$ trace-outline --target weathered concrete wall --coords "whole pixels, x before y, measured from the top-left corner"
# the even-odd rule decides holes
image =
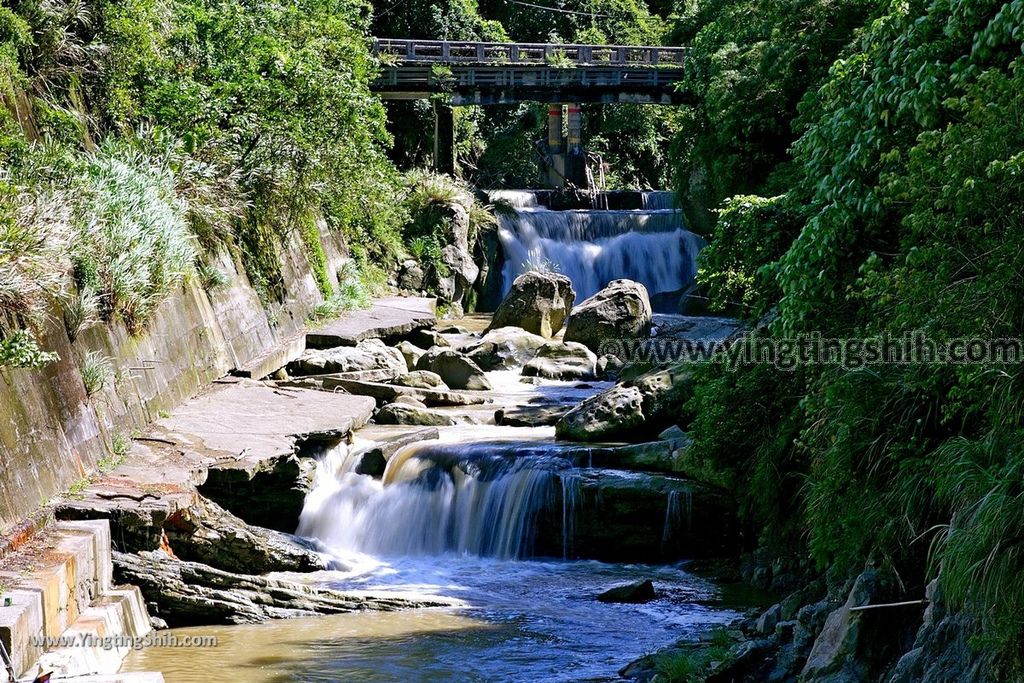
[[[237,368],[252,365],[298,335],[311,308],[321,299],[302,247],[297,240],[280,253],[289,300],[271,307],[269,317],[240,266],[224,255],[218,265],[229,278],[229,283],[208,293],[195,278],[161,305],[151,325],[143,335],[132,338],[121,324],[93,326],[71,342],[57,314],[41,335],[44,348],[59,352],[61,360],[41,370],[0,369],[0,537],[45,502],[73,486],[108,456],[113,438],[118,434],[128,435],[195,394],[203,386]],[[79,369],[80,362],[92,350],[109,357],[115,374],[103,390],[88,398]],[[332,238],[324,238],[330,275],[334,278],[345,249]]]

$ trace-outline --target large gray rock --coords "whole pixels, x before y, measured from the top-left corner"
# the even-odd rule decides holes
[[[518,277],[494,314],[489,330],[510,326],[519,327],[537,335],[549,338],[559,331],[572,308],[576,296],[568,277],[560,274],[534,272],[530,271]]]
[[[208,469],[205,480],[199,487],[199,491],[208,498],[235,514],[247,523],[287,533],[295,530],[307,495],[312,491],[316,468],[315,460],[288,454],[244,466],[232,461],[214,464]]]
[[[565,341],[581,342],[596,353],[604,341],[648,337],[651,330],[652,311],[647,291],[642,284],[629,280],[615,280],[603,289],[574,308],[569,316],[564,337]]]
[[[644,423],[645,418],[642,408],[643,397],[636,387],[617,386],[589,398],[565,415],[556,425],[556,436],[561,439],[586,442],[628,440]]]
[[[550,342],[539,348],[534,357],[522,370],[523,375],[563,380],[590,379],[596,379],[596,371],[597,357],[583,345],[574,342],[564,343]]]
[[[397,375],[406,372],[407,366],[404,356],[399,350],[386,346],[380,339],[370,339],[359,342],[355,347],[339,347],[328,349],[312,349],[307,351],[299,358],[288,365],[288,373],[292,376],[301,376],[372,370],[387,370]]]
[[[637,387],[643,398],[643,410],[650,423],[657,429],[662,429],[677,420],[683,406],[692,395],[692,373],[685,363],[649,371],[629,381],[623,382],[627,386]]]
[[[418,262],[410,259],[402,263],[399,273],[398,280],[399,287],[406,290],[419,291],[423,289],[425,282],[425,272]]]
[[[490,398],[484,394],[432,389],[421,389],[377,382],[358,380],[338,375],[324,375],[316,377],[302,378],[290,381],[285,385],[306,388],[313,388],[332,393],[341,390],[353,395],[372,397],[379,404],[391,402],[403,395],[413,396],[429,406],[455,406],[478,405],[490,402]]]
[[[479,274],[479,268],[475,263],[471,254],[455,245],[448,245],[442,249],[441,260],[450,270],[453,274],[460,278],[461,282],[464,286],[472,285],[476,280]]]
[[[256,623],[272,619],[372,610],[388,611],[429,606],[444,606],[450,603],[442,598],[427,597],[414,599],[341,592],[282,579],[222,571],[200,563],[177,560],[160,551],[131,554],[113,552],[115,579],[120,583],[134,584],[140,588],[152,616],[162,619],[173,627],[220,624],[239,624]]]
[[[476,343],[465,348],[466,355],[486,371],[517,368],[533,359],[539,349],[548,342],[545,338],[518,327],[509,326],[490,330]]]
[[[841,683],[876,679],[881,664],[893,654],[892,647],[897,638],[900,622],[905,616],[891,609],[887,612],[876,610],[859,611],[854,608],[890,601],[892,587],[879,571],[867,569],[855,580],[845,603],[830,613],[808,656],[800,676],[801,680]]]
[[[179,558],[199,562],[227,571],[260,574],[277,571],[305,572],[328,569],[328,563],[309,543],[292,535],[250,525],[203,496],[197,496],[194,504],[171,515],[164,523],[164,530],[171,548]]]
[[[641,604],[655,600],[657,597],[652,580],[644,580],[611,588],[601,593],[598,597],[599,602],[614,603]]]
[[[421,408],[403,403],[394,403],[383,407],[377,413],[374,419],[378,424],[436,426],[452,426],[456,424],[456,420],[452,416],[438,411],[425,408]]]
[[[437,439],[439,435],[437,428],[424,428],[409,431],[382,439],[361,453],[357,454],[359,461],[355,469],[356,473],[369,475],[379,478],[383,476],[388,461],[400,450],[409,445]]]
[[[400,376],[393,380],[393,383],[400,386],[424,389],[439,389],[444,390],[448,389],[441,377],[437,374],[433,372],[425,370],[418,370]]]
[[[469,358],[450,348],[434,348],[424,354],[417,363],[417,370],[426,370],[435,373],[440,376],[447,386],[453,389],[490,390],[492,386],[479,366]]]
[[[417,362],[427,351],[408,341],[403,341],[394,346],[402,355],[406,362],[408,371],[415,371]]]

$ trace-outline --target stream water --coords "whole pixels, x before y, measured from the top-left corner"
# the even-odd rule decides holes
[[[556,211],[539,206],[534,193],[527,191],[502,191],[491,193],[492,200],[503,202],[510,209],[501,213],[499,235],[503,251],[503,292],[508,291],[516,277],[530,269],[551,268],[571,278],[579,302],[591,296],[613,280],[625,278],[642,283],[653,298],[681,291],[692,283],[696,274],[696,258],[705,241],[685,228],[682,212],[674,208],[672,193],[650,192],[643,195],[644,210],[578,210]]]
[[[462,606],[279,621],[254,626],[177,629],[175,635],[216,635],[218,647],[187,650],[152,648],[131,654],[124,670],[160,670],[168,683],[201,683],[226,675],[249,682],[374,681],[611,681],[630,660],[734,618],[736,613],[720,604],[718,587],[677,565],[613,564],[533,555],[537,531],[549,537],[548,545],[568,555],[576,497],[566,494],[566,484],[583,471],[563,455],[549,428],[460,427],[445,428],[440,440],[412,446],[392,457],[382,480],[353,472],[361,445],[324,454],[298,532],[322,541],[344,570],[288,577],[340,589],[411,595],[438,595],[456,599]],[[606,588],[643,579],[653,579],[659,598],[643,605],[600,603],[595,597]],[[654,531],[671,534],[670,517],[682,504],[670,494],[665,501],[665,527]],[[567,383],[546,386],[547,397],[574,396],[580,392]],[[542,391],[524,384],[520,392]]]

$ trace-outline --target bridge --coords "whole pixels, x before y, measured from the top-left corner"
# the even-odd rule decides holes
[[[610,103],[679,104],[685,102],[685,93],[677,87],[685,75],[686,48],[638,46],[473,42],[377,39],[373,48],[382,65],[382,75],[370,87],[384,99],[424,99],[443,94],[451,106],[510,104],[531,101],[573,103]]]
[[[581,142],[580,103],[682,104],[688,100],[681,87],[689,52],[687,48],[642,46],[375,39],[373,50],[381,64],[381,75],[370,86],[383,100],[433,99],[435,112],[434,165],[441,172],[453,172],[455,167],[453,145],[454,125],[452,107],[475,105],[507,105],[530,101],[550,103],[547,154],[550,183],[559,186],[569,183],[582,187],[587,184],[586,159]],[[569,135],[563,135],[563,115]]]

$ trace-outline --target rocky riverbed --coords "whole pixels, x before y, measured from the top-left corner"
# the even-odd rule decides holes
[[[58,507],[60,518],[106,518],[112,523],[117,578],[141,587],[156,626],[190,627],[254,623],[313,615],[434,608],[468,610],[487,628],[537,617],[552,637],[564,638],[579,628],[540,607],[571,599],[573,619],[631,619],[659,624],[646,639],[583,638],[574,647],[610,649],[600,667],[609,674],[652,646],[669,645],[678,620],[694,634],[737,615],[715,605],[716,588],[673,565],[682,559],[731,555],[736,535],[730,501],[716,489],[678,477],[675,464],[690,442],[671,420],[672,404],[687,375],[680,369],[595,355],[604,340],[648,337],[656,325],[642,286],[618,281],[574,309],[571,284],[560,275],[531,273],[520,278],[494,318],[476,316],[443,323],[423,314],[390,316],[402,300],[389,300],[380,310],[309,333],[315,344],[265,380],[226,378],[139,437],[125,462]],[[630,607],[596,597],[617,585],[652,580],[654,593]],[[523,580],[521,601],[537,611],[532,615],[495,598],[515,575]],[[720,340],[739,327],[721,320],[714,329]],[[469,579],[480,569],[500,571],[502,575]],[[671,319],[685,329],[707,331],[709,327]],[[571,328],[577,341],[564,341],[561,330]]]

